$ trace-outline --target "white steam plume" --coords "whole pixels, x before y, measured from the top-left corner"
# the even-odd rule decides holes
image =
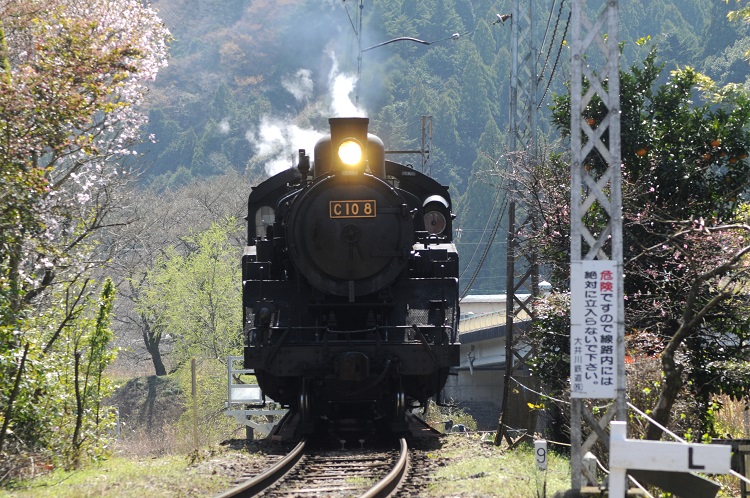
[[[245,136],[257,152],[254,161],[262,162],[266,173],[270,176],[294,166],[297,159],[298,149],[303,149],[312,154],[316,141],[330,131],[317,131],[311,128],[302,128],[295,124],[296,118],[274,118],[263,115],[258,129],[248,131]],[[328,79],[330,93],[327,97],[329,105],[318,105],[314,107],[315,113],[322,117],[364,117],[367,113],[352,102],[351,97],[357,80],[356,76],[340,73],[334,52],[329,52],[333,62]],[[291,77],[284,80],[281,85],[293,95],[298,102],[310,101],[313,95],[313,86],[312,71],[308,69],[300,69]],[[310,107],[306,109],[308,119]]]
[[[311,129],[304,129],[294,124],[264,116],[257,131],[249,131],[245,136],[254,147],[264,164],[265,172],[270,176],[280,172],[293,166],[299,149],[304,149],[309,153],[311,153],[317,140],[321,138],[324,134]]]
[[[308,69],[299,69],[294,76],[282,80],[282,85],[287,91],[293,95],[297,102],[306,102],[313,96],[313,88],[312,71]]]
[[[335,55],[332,51],[328,53],[332,60],[332,65],[329,77],[329,83],[331,90],[331,117],[363,117],[366,115],[365,111],[357,106],[351,99],[351,95],[357,83],[357,76],[339,72],[338,65]]]
[[[332,83],[332,98],[331,105],[332,117],[365,117],[365,112],[354,104],[350,98],[352,92],[356,83],[356,77],[351,75],[341,74],[337,74]]]

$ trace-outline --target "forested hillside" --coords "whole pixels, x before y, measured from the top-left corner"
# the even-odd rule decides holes
[[[459,244],[465,266],[487,239],[492,208],[499,210],[503,201],[487,183],[498,183],[485,173],[502,162],[508,128],[511,22],[499,23],[496,15],[510,13],[511,1],[465,0],[392,1],[363,1],[360,28],[360,2],[305,0],[265,1],[240,0],[195,2],[183,0],[154,2],[174,37],[171,62],[151,88],[148,132],[155,140],[143,147],[150,166],[146,180],[159,188],[174,188],[204,176],[216,175],[230,169],[268,174],[291,165],[296,148],[312,146],[333,115],[360,114],[371,118],[371,130],[383,138],[388,149],[420,149],[423,116],[432,116],[433,131],[429,167],[434,176],[453,187],[463,234]],[[726,13],[736,6],[721,1],[687,0],[659,0],[648,2],[624,1],[620,7],[624,67],[643,57],[650,46],[656,46],[668,69],[690,64],[720,82],[746,83],[748,64],[743,56],[750,46],[747,27],[727,21]],[[568,27],[570,0],[547,0],[534,2],[535,45],[538,51],[540,126],[546,141],[555,141],[556,133],[547,123],[548,106],[554,93],[565,92],[564,81],[568,78],[569,52],[562,42]],[[502,232],[496,238],[491,271],[483,272],[474,286],[477,291],[503,290]],[[432,44],[402,41],[365,49],[396,37],[412,37]],[[420,167],[420,155],[396,158]],[[648,47],[637,47],[634,41],[650,37]],[[357,85],[359,47],[363,49],[360,77]]]

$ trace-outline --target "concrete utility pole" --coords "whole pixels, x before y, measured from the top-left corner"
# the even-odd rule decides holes
[[[588,0],[573,0],[571,50],[571,278],[571,336],[581,330],[603,339],[601,349],[596,349],[597,365],[587,360],[585,352],[576,351],[571,337],[571,444],[572,489],[578,490],[582,487],[584,475],[591,484],[597,481],[584,467],[581,459],[599,438],[608,446],[609,438],[605,429],[614,416],[621,421],[626,421],[624,347],[622,204],[621,195],[620,108],[619,92],[618,0],[607,0],[592,2],[600,6],[599,15],[592,22],[583,11]],[[596,95],[609,111],[601,123],[592,123],[583,118],[584,110]],[[594,234],[585,223],[586,213],[595,209],[603,211],[609,218],[605,230]],[[607,162],[607,168],[600,177],[585,167],[586,158],[597,153]],[[595,399],[616,399],[601,419],[597,420],[590,407]],[[614,310],[611,323],[592,318],[577,320],[576,316],[599,313],[605,307]],[[604,383],[604,345],[612,338],[615,348],[606,354],[607,370],[613,372]],[[587,302],[589,281],[602,283],[592,291],[595,295]],[[590,429],[587,439],[583,441],[584,420]],[[605,301],[598,292],[606,287],[609,298]],[[583,78],[590,84],[584,95]],[[575,280],[579,282],[580,296],[576,289]],[[605,273],[613,279],[599,278]],[[575,353],[580,359],[579,365],[573,357]],[[608,136],[608,145],[601,139]]]
[[[533,233],[534,214],[527,209],[519,209],[527,218],[518,224],[516,218],[517,209],[516,186],[511,176],[508,185],[508,229],[506,263],[506,331],[505,372],[503,389],[502,410],[495,441],[495,445],[500,445],[504,437],[511,446],[514,442],[508,431],[510,419],[508,413],[512,376],[524,360],[514,348],[514,339],[517,335],[516,315],[523,312],[531,316],[531,299],[539,293],[538,269],[533,249],[522,234],[524,230]],[[514,154],[508,168],[513,167],[512,161],[532,162],[537,160],[538,151],[537,136],[537,108],[538,96],[537,53],[533,33],[533,0],[514,0],[512,5],[511,24],[510,130],[509,150]],[[527,289],[528,297],[522,302],[517,296],[517,291],[523,288]],[[517,270],[521,275],[516,278]]]

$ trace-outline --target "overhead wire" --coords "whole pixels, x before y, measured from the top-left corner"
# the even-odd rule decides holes
[[[556,20],[549,46],[543,67],[538,76],[537,79],[538,82],[543,79],[545,70],[546,70],[555,40],[558,28],[562,13],[562,9],[564,4],[564,0],[561,0],[559,6]],[[552,13],[554,12],[554,2],[550,12],[550,16],[548,19],[548,24],[547,28],[549,28],[549,24],[551,20]],[[544,39],[546,40],[547,33],[545,30],[545,35]],[[544,40],[542,43],[542,48],[544,45]],[[537,58],[537,64],[539,61]],[[541,51],[540,54],[541,57]]]
[[[461,293],[460,298],[463,299],[468,293],[476,280],[481,269],[488,255],[501,224],[507,205],[507,196],[504,196],[502,205],[499,210],[493,226],[481,256],[468,282]],[[480,242],[476,247],[471,259],[467,265],[459,278],[460,282],[463,275],[470,266],[474,259],[484,236],[484,230]],[[505,190],[502,185],[498,188],[493,205],[493,209],[492,213],[501,193]],[[492,218],[491,215],[488,219],[488,225]]]
[[[547,22],[545,29],[544,36],[543,35],[541,46],[544,47],[547,37],[549,33],[549,28],[551,23],[551,19],[554,11],[554,7],[557,0],[553,0],[552,6],[551,6]],[[537,58],[537,65],[541,56],[541,50]],[[554,42],[554,33],[553,35],[553,39],[550,43],[550,49],[551,51],[551,46]],[[555,29],[556,31],[557,25],[556,23]],[[558,15],[558,22],[559,20],[559,13]],[[548,53],[547,59],[549,56],[549,51]]]
[[[485,245],[484,250],[480,259],[476,266],[472,275],[461,294],[460,298],[463,299],[468,294],[478,275],[491,248],[503,218],[503,216],[507,203],[507,197],[504,197],[503,205],[499,211],[498,215],[486,245]]]
[[[355,36],[357,36],[358,39],[360,35],[360,34],[357,29],[348,9],[346,5],[346,0],[343,0],[342,2],[351,26],[354,32]]]
[[[496,190],[496,191],[492,206],[490,210],[490,215],[487,219],[484,229],[466,229],[465,232],[470,232],[477,231],[481,232],[480,239],[476,244],[476,247],[471,257],[459,277],[459,281],[461,280],[476,256],[478,250],[484,239],[484,235],[488,232],[488,228],[492,219],[491,215],[495,212],[495,208],[502,192],[504,189],[504,181]],[[499,217],[503,212],[503,207],[499,212]],[[491,232],[495,230],[493,225],[493,228],[489,230]],[[479,265],[481,268],[482,260]],[[464,231],[462,228],[462,234]]]
[[[360,51],[364,52],[398,41],[410,41],[425,45],[431,45],[450,40],[457,40],[473,33],[480,27],[478,22],[473,29],[462,32],[455,32],[446,37],[427,41],[414,37],[404,36],[391,39],[366,48]],[[347,8],[345,7],[347,14],[354,30],[354,24]],[[505,20],[498,15],[498,20],[493,22],[492,25]],[[355,34],[358,32],[355,28]],[[343,0],[344,4],[347,0]],[[357,34],[358,38],[361,35]]]
[[[570,23],[572,13],[570,10],[569,13],[564,31],[552,69],[544,91],[542,96],[538,104],[537,108],[541,107],[545,99],[550,87],[559,62],[563,46],[565,45],[565,41],[567,33]]]
[[[493,216],[489,216],[485,225],[485,227],[481,232],[480,239],[471,257],[464,268],[464,269],[459,276],[459,280],[460,282],[465,273],[471,265],[475,258],[480,246],[484,240],[484,236],[488,229]],[[490,212],[491,213],[495,213],[495,208],[500,197],[501,191],[500,189],[497,189]]]
[[[489,238],[475,269],[461,297],[466,295],[477,278],[496,236],[503,218],[503,214],[507,203],[507,199],[503,197],[503,204],[498,212],[495,222],[490,232]],[[478,29],[479,23],[474,29],[463,32],[457,32],[447,37],[435,40],[427,41],[412,37],[401,37],[382,42],[366,49],[359,48],[360,53],[385,45],[398,41],[411,41],[426,45],[431,45],[450,40],[457,40],[473,33]],[[461,274],[461,278],[473,262],[479,249],[492,219],[490,216],[474,251],[467,265]],[[359,43],[361,43],[361,11],[360,14],[360,29],[358,30],[346,5],[346,0],[343,0],[345,10],[351,26]],[[496,193],[491,212],[493,212],[502,192],[502,188],[499,188]],[[498,16],[499,21],[503,20]],[[497,20],[492,24],[497,24]],[[407,124],[407,129],[411,126]],[[550,21],[548,20],[548,29]],[[361,66],[359,70],[361,73]]]

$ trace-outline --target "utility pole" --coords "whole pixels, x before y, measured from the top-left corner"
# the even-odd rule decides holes
[[[516,197],[516,188],[512,171],[508,183],[508,229],[506,263],[506,307],[505,370],[503,390],[502,411],[494,444],[500,445],[504,437],[510,445],[516,444],[509,432],[509,404],[512,378],[515,372],[525,361],[514,347],[514,342],[519,335],[516,320],[517,314],[526,313],[527,319],[532,316],[531,301],[539,292],[539,274],[534,249],[523,234],[535,232],[534,212],[527,206],[520,206]],[[538,154],[537,133],[537,89],[538,85],[537,64],[537,53],[533,33],[533,0],[514,0],[512,5],[511,26],[510,132],[509,149],[513,155],[506,168],[514,167],[514,161],[535,162]],[[518,291],[526,288],[528,297],[523,301],[518,297]],[[516,213],[522,213],[526,217],[521,223],[517,223]]]
[[[588,0],[573,0],[571,50],[571,290],[571,482],[573,490],[581,490],[584,476],[591,483],[597,482],[595,476],[589,475],[581,459],[598,439],[608,446],[609,437],[605,429],[613,417],[626,422],[624,347],[623,268],[620,129],[618,18],[619,0],[606,0],[595,3],[600,6],[599,15],[591,22],[583,11]],[[597,280],[597,268],[611,268],[611,305],[615,306],[613,321],[605,326],[593,319],[589,326],[578,319],[590,302],[577,292],[583,279]],[[612,362],[612,384],[603,385],[601,376],[596,382],[589,375],[586,355],[576,351],[574,334],[585,328],[587,334],[614,340],[614,351],[607,358],[607,363]],[[609,112],[601,123],[589,123],[582,115],[594,97],[599,98]],[[608,220],[605,230],[598,232],[586,226],[586,214],[595,211],[606,214]],[[600,176],[584,167],[589,154],[599,154],[608,163],[605,172]],[[616,399],[598,421],[590,407],[599,399]],[[583,421],[589,426],[589,434],[584,442]],[[584,94],[583,89],[584,76],[590,85]],[[592,68],[599,60],[601,66]],[[607,133],[608,143],[602,140]]]
[[[432,147],[433,127],[433,116],[429,115],[422,115],[421,120],[421,145],[419,150],[386,150],[384,154],[414,154],[419,153],[421,157],[421,167],[420,172],[424,173],[431,177],[432,175],[430,157],[430,152]],[[425,170],[429,168],[427,172]]]

